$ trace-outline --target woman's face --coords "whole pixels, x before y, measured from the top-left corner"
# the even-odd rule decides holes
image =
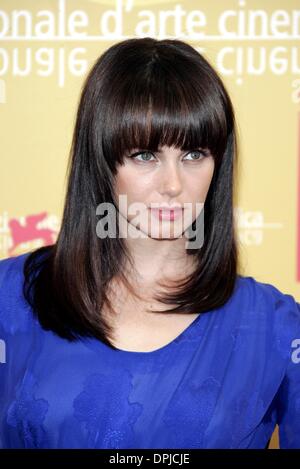
[[[198,149],[190,151],[183,151],[177,148],[165,146],[160,148],[158,152],[151,152],[147,150],[134,149],[124,158],[124,165],[118,167],[116,178],[116,193],[119,210],[124,224],[119,229],[127,228],[127,233],[135,233],[139,230],[138,236],[163,239],[168,238],[173,239],[182,235],[200,213],[204,204],[214,172],[214,159],[208,149]],[[171,206],[181,207],[176,210],[170,211]],[[165,206],[164,212],[157,208]]]

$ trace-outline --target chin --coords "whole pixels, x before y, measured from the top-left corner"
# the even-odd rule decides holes
[[[174,228],[169,231],[168,228],[163,229],[163,228],[152,229],[151,231],[145,231],[145,232],[147,236],[148,237],[152,239],[165,239],[174,240],[185,235],[182,231],[182,228],[179,229]]]

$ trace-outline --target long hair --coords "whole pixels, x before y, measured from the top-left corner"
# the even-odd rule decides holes
[[[63,338],[74,340],[89,336],[94,337],[112,347],[113,330],[102,313],[105,305],[113,310],[108,293],[111,280],[118,277],[133,292],[124,269],[132,260],[121,236],[101,238],[96,233],[96,207],[101,203],[110,203],[117,207],[114,189],[115,177],[127,151],[133,148],[147,148],[156,152],[160,144],[188,149],[200,147],[209,148],[214,159],[214,172],[204,206],[204,242],[200,248],[186,251],[194,256],[196,268],[191,274],[156,298],[163,304],[176,306],[158,313],[205,313],[226,303],[234,291],[238,266],[238,253],[233,211],[235,179],[237,164],[237,138],[234,111],[230,98],[219,75],[206,59],[191,46],[179,40],[146,38],[131,38],[115,44],[104,52],[95,63],[86,78],[81,92],[67,170],[67,188],[61,226],[56,242],[50,246],[42,247],[30,252],[24,263],[24,276],[23,293],[44,329],[53,331]]]

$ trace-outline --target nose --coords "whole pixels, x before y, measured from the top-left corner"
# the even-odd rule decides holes
[[[167,195],[171,197],[177,196],[182,190],[182,183],[180,174],[180,170],[177,166],[176,162],[173,161],[170,165],[164,165],[161,169],[162,174],[161,175],[161,182],[160,191],[159,191],[161,195]]]

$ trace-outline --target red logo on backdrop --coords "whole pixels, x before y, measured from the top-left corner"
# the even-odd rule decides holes
[[[11,233],[12,246],[8,250],[9,255],[12,255],[13,251],[19,246],[23,243],[30,242],[37,240],[41,240],[41,241],[44,246],[53,244],[54,240],[55,231],[49,228],[44,228],[38,227],[38,224],[44,221],[47,217],[47,212],[42,212],[42,213],[33,215],[29,215],[25,217],[25,224],[22,224],[19,220],[15,218],[11,218],[8,223]]]

